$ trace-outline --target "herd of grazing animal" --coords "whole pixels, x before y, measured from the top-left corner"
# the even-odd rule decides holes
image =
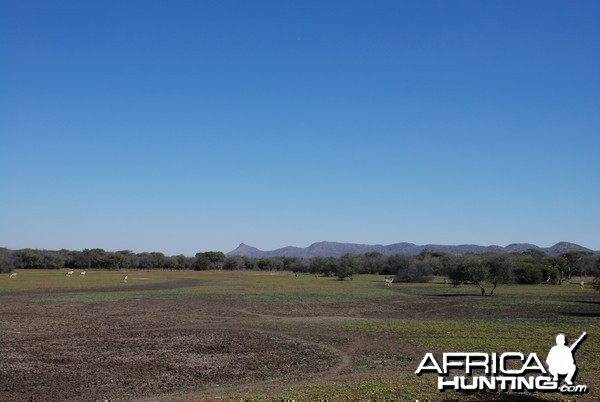
[[[74,271],[70,270],[72,271],[68,271],[65,276],[70,277],[72,277],[74,273]],[[81,271],[79,275],[81,277],[85,277],[86,275],[86,271]]]
[[[123,283],[127,283],[128,279],[128,275],[124,275],[122,278]],[[69,277],[73,276],[74,272],[75,271],[68,271],[66,274],[67,277]],[[79,276],[81,277],[85,277],[86,275],[86,271],[81,271]],[[16,277],[16,274],[15,275]]]
[[[8,274],[10,279],[16,279],[17,277],[17,273],[15,272],[13,272]],[[66,272],[65,276],[67,277],[71,277],[74,275],[74,271],[72,270],[70,270]],[[122,278],[123,283],[127,283],[128,279],[128,275],[124,275]],[[81,271],[79,275],[81,277],[85,277],[86,275],[86,271]]]
[[[384,280],[384,285],[391,287],[395,277],[386,277]],[[9,279],[17,279],[17,272],[13,272],[9,274]],[[71,270],[66,272],[65,277],[72,277],[75,272]],[[128,279],[128,275],[125,275],[121,278],[123,283],[127,283]],[[585,282],[580,280],[579,285],[581,290],[584,288]],[[81,271],[79,275],[81,277],[86,277],[86,271]],[[550,283],[550,276],[544,283]],[[448,284],[448,280],[444,278],[444,284]],[[295,273],[295,277],[299,277],[297,273]],[[317,274],[315,274],[315,278],[319,278]]]

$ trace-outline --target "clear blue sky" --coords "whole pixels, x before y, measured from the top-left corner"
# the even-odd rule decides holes
[[[600,250],[600,2],[594,1],[149,1],[1,1],[0,10],[0,246],[12,248],[79,249],[95,247],[191,255],[204,250],[232,251],[241,241],[265,250],[291,245],[303,247],[320,240],[377,244],[396,242],[499,245],[526,241],[546,247],[563,240]]]

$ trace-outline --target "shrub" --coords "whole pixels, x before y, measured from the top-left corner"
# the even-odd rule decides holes
[[[557,282],[560,277],[560,273],[558,269],[557,268],[552,266],[545,265],[540,268],[540,270],[542,277],[542,281],[546,281],[549,277],[551,282]]]
[[[433,279],[431,266],[428,262],[424,261],[413,260],[409,265],[405,266],[398,270],[395,276],[395,281],[402,282],[428,282]]]
[[[531,264],[532,265],[523,265],[514,269],[514,276],[517,283],[522,284],[532,284],[541,283],[543,276],[541,268],[539,266]]]

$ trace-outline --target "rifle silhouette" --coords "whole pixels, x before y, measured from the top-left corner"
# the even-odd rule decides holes
[[[570,351],[573,351],[582,340],[586,337],[587,333],[588,332],[583,332],[583,334],[569,347]]]

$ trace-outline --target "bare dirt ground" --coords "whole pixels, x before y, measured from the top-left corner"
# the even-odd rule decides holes
[[[349,334],[326,324],[361,319],[443,319],[447,317],[478,319],[490,315],[488,310],[465,310],[464,303],[476,296],[425,296],[417,298],[379,299],[351,303],[303,306],[269,304],[257,305],[235,299],[213,298],[207,295],[179,298],[146,298],[107,302],[78,303],[70,302],[40,302],[32,299],[32,292],[0,293],[0,401],[90,400],[193,400],[217,398],[232,392],[260,392],[283,389],[291,384],[307,384],[314,380],[351,379],[366,375],[356,367],[361,363],[355,356],[384,356],[381,360],[366,362],[384,368],[388,365],[417,365],[426,349],[403,346],[401,341],[380,336],[376,341],[368,334]],[[597,317],[600,305],[583,298],[565,308],[543,310],[547,319],[559,321],[568,313]],[[537,311],[530,309],[508,312],[499,311],[497,318],[518,316],[524,319],[541,316],[542,307]],[[161,284],[135,283],[139,289],[171,289],[178,286],[188,286],[188,281],[174,281]],[[391,353],[401,357],[391,362],[384,357]],[[73,294],[73,291],[47,291],[53,294]],[[98,289],[86,289],[76,293],[98,292]],[[390,373],[384,370],[373,375],[385,376]],[[37,298],[45,293],[35,292]]]

